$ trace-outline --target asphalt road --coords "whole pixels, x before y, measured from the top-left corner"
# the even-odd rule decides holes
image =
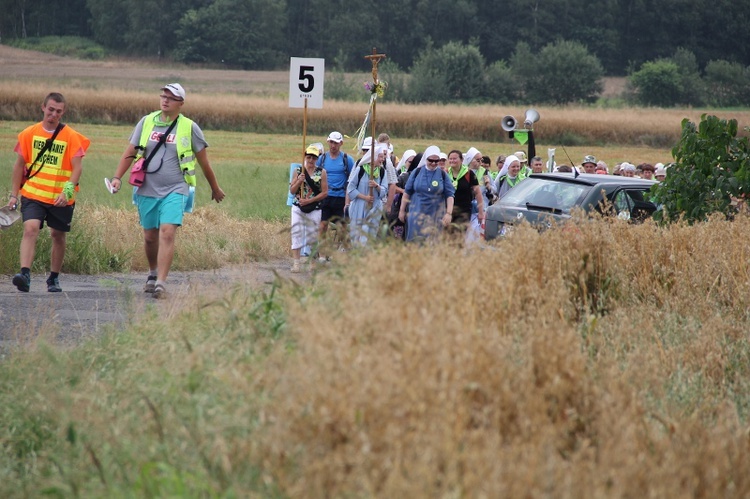
[[[87,336],[100,334],[110,328],[118,328],[132,320],[134,315],[148,307],[168,307],[172,312],[180,307],[181,299],[189,293],[220,293],[237,284],[247,285],[256,290],[271,284],[278,277],[301,281],[307,279],[309,274],[290,274],[288,260],[269,262],[259,262],[208,271],[186,272],[170,272],[167,288],[168,294],[166,299],[157,300],[142,290],[146,275],[141,273],[97,275],[98,276],[61,274],[60,281],[63,293],[47,293],[44,275],[33,275],[29,293],[19,292],[11,282],[12,275],[0,275],[0,349],[32,343],[40,338],[59,344],[74,344]]]

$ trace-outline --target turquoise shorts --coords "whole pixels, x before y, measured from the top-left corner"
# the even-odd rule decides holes
[[[187,196],[174,192],[168,195],[164,198],[157,198],[142,196],[136,196],[137,207],[142,228],[147,230],[152,229],[157,229],[163,224],[170,224],[178,226],[182,225],[184,210]]]

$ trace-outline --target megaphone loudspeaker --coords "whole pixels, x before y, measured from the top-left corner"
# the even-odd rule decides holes
[[[524,122],[524,125],[528,128],[532,127],[533,123],[539,121],[540,117],[539,113],[534,109],[530,109],[526,111]]]
[[[501,124],[502,128],[507,132],[509,132],[515,130],[517,124],[517,120],[512,116],[510,115],[506,115],[508,116],[503,117]]]

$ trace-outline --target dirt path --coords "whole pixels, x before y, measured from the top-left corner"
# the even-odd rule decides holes
[[[141,291],[146,277],[142,274],[73,275],[61,274],[60,282],[64,292],[51,294],[46,291],[45,276],[33,275],[30,293],[20,293],[11,282],[11,276],[0,275],[0,350],[33,341],[40,337],[63,344],[74,343],[85,337],[102,333],[108,328],[121,326],[129,321],[132,315],[149,307],[158,307],[166,312],[178,313],[186,296],[192,292],[207,296],[217,295],[237,284],[260,290],[269,286],[278,277],[303,282],[309,279],[309,274],[290,274],[288,260],[256,262],[209,271],[177,272],[170,273],[167,299],[156,300]]]

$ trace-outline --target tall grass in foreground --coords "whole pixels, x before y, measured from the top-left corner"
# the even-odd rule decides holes
[[[539,233],[526,227],[487,248],[387,245],[366,253],[344,255],[304,287],[281,280],[270,292],[256,294],[241,286],[210,299],[193,296],[161,317],[152,314],[133,327],[62,352],[39,343],[0,362],[0,494],[4,496],[70,495],[93,496],[143,496],[472,497],[747,497],[750,493],[750,337],[750,263],[745,243],[750,233],[749,218],[728,222],[717,219],[691,227],[578,221],[577,228]]]
[[[172,269],[177,270],[191,270],[220,268],[226,265],[260,260],[275,259],[288,255],[290,246],[288,224],[255,219],[249,220],[238,220],[212,207],[203,207],[184,217],[183,225],[178,231],[176,248]],[[95,274],[148,269],[143,249],[143,237],[135,208],[122,210],[78,202],[71,231],[68,235],[63,272],[78,274]],[[19,270],[19,250],[23,227],[20,222],[0,234],[0,274],[13,274]],[[44,229],[40,234],[32,271],[41,274],[48,272],[51,244],[48,230]]]

